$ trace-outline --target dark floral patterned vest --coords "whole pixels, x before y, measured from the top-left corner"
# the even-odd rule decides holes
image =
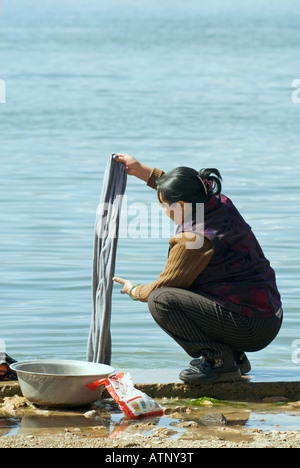
[[[281,307],[280,295],[277,288],[275,274],[264,254],[250,227],[245,221],[233,204],[230,199],[223,195],[218,195],[210,198],[204,206],[204,223],[194,224],[190,221],[178,227],[177,232],[198,232],[210,240],[214,249],[214,253],[210,262],[203,272],[196,279],[190,289],[201,293],[220,305],[243,316],[256,317],[267,317],[275,315]]]

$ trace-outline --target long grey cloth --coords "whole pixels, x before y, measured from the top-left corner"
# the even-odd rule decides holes
[[[114,155],[111,155],[107,163],[104,175],[101,197],[97,210],[96,219],[94,245],[93,272],[92,288],[93,302],[93,313],[91,323],[87,349],[87,361],[102,363],[109,365],[111,362],[111,329],[110,331],[111,317],[112,291],[113,285],[112,277],[114,276],[120,217],[122,198],[126,188],[127,176],[125,165],[114,161]]]

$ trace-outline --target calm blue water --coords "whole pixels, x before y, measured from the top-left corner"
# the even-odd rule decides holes
[[[0,104],[0,198],[1,204],[0,259],[0,338],[5,341],[8,353],[19,359],[42,357],[85,359],[91,312],[91,270],[94,224],[104,168],[110,152],[127,152],[149,165],[167,170],[179,165],[220,168],[224,181],[223,192],[230,196],[253,228],[276,272],[285,310],[285,321],[280,335],[266,350],[250,355],[253,367],[263,374],[282,376],[288,367],[294,378],[300,378],[300,363],[292,361],[299,346],[292,348],[293,341],[300,339],[299,294],[300,255],[299,247],[300,105],[292,102],[292,80],[300,79],[299,10],[297,1],[184,0],[42,0],[2,0],[0,22],[0,79],[6,82],[6,104]],[[153,323],[146,304],[133,302],[115,286],[113,297],[113,366],[126,370],[145,368],[145,374],[155,368],[176,373],[186,365],[190,358]],[[140,283],[153,281],[165,265],[169,240],[160,236],[156,239],[122,238],[119,242],[116,274]],[[142,182],[129,177],[126,194],[128,205],[142,201],[149,209],[157,195]]]

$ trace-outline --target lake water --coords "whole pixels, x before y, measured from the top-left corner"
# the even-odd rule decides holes
[[[109,155],[114,152],[127,152],[147,164],[166,170],[182,165],[198,168],[218,167],[224,179],[223,191],[233,200],[253,229],[275,270],[284,306],[285,320],[280,334],[267,350],[249,354],[254,369],[273,378],[282,377],[289,370],[291,378],[300,378],[299,251],[300,105],[295,80],[300,79],[299,10],[297,1],[184,0],[42,0],[1,0],[0,24],[0,86],[6,84],[6,103],[0,103],[0,197],[1,205],[0,258],[0,338],[5,341],[7,352],[17,359],[54,358],[85,359],[91,312],[91,279],[94,225],[104,169]],[[113,295],[112,338],[113,342],[113,364],[117,369],[130,370],[142,381],[138,368],[153,381],[159,368],[160,375],[177,374],[190,359],[152,320],[146,304],[135,302],[120,294],[120,287],[115,285]],[[116,274],[138,283],[154,281],[164,266],[168,250],[168,239],[161,235],[154,239],[136,235],[119,239]],[[129,176],[126,193],[128,206],[138,208],[137,201],[149,207],[157,201],[155,193],[142,182]]]

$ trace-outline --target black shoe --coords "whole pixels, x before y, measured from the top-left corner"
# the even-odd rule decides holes
[[[236,364],[238,365],[240,369],[241,375],[244,375],[251,371],[251,366],[250,362],[247,357],[245,353],[241,353],[235,352],[233,353],[235,360]]]
[[[224,382],[235,382],[241,380],[241,375],[239,367],[236,364],[232,356],[227,357],[223,359],[225,360],[220,359],[215,361],[211,360],[201,359],[199,364],[196,366],[192,366],[187,369],[185,369],[180,373],[179,377],[184,383],[189,384],[193,384],[197,385],[213,383]]]
[[[241,353],[235,352],[233,353],[235,360],[235,361],[238,366],[240,370],[241,375],[245,375],[246,373],[250,372],[251,368],[251,365],[245,353]],[[202,360],[201,358],[196,358],[198,359],[193,359],[189,364],[190,367],[199,366]]]

